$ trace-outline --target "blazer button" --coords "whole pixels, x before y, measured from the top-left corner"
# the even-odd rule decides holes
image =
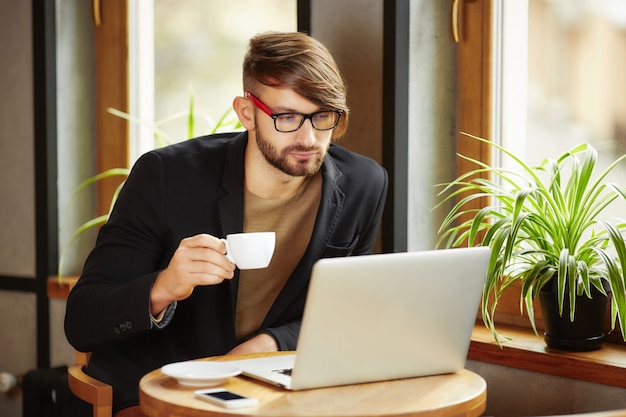
[[[114,328],[115,333],[119,335],[120,334],[127,331],[132,329],[134,327],[133,326],[132,322],[128,321],[119,325]]]

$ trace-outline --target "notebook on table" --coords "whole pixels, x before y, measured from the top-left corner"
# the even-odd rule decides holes
[[[450,373],[464,369],[472,331],[478,309],[490,253],[488,247],[477,247],[335,258],[319,260],[313,267],[297,348],[295,354],[235,361],[246,375],[292,390],[297,390]]]

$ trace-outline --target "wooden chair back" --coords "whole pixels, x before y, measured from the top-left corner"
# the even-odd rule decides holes
[[[93,417],[112,417],[112,387],[86,374],[83,369],[87,364],[91,353],[80,352],[76,351],[76,364],[68,367],[68,380],[70,389],[74,395],[93,406]]]

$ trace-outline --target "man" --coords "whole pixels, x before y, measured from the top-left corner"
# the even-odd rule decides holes
[[[139,159],[120,194],[108,223],[100,231],[96,245],[85,264],[82,276],[68,298],[65,327],[68,340],[77,350],[93,352],[86,373],[113,386],[115,411],[134,406],[138,401],[138,381],[144,374],[167,363],[215,355],[295,349],[312,266],[319,258],[368,254],[373,250],[386,196],[387,173],[373,161],[331,143],[345,132],[349,115],[345,84],[330,53],[317,41],[301,33],[268,33],[252,38],[243,65],[244,96],[234,98],[233,107],[247,132],[201,137],[149,152]],[[276,250],[267,269],[238,271],[225,255],[226,249],[220,237],[242,231],[276,231]]]

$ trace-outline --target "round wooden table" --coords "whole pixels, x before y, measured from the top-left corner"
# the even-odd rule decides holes
[[[181,385],[174,379],[165,375],[158,369],[147,374],[141,379],[139,389],[140,407],[145,414],[151,417],[190,416],[272,416],[276,417],[315,416],[404,416],[455,416],[476,417],[482,414],[486,406],[486,383],[482,377],[468,370],[450,374],[299,391],[289,391],[242,376],[229,378],[222,387],[240,394],[258,398],[260,403],[256,407],[231,410],[214,405],[194,397],[194,391],[203,387],[190,387]],[[245,359],[272,354],[258,354],[215,357],[206,359],[219,361]]]

